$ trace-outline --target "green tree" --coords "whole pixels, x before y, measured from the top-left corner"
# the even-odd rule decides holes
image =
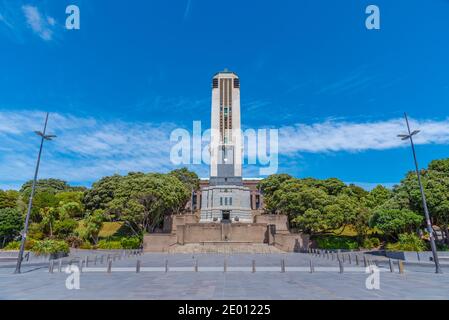
[[[180,180],[189,190],[193,190],[195,191],[199,190],[200,186],[200,180],[195,172],[191,171],[184,167],[184,168],[172,170],[169,174],[174,176]]]
[[[370,220],[370,227],[376,227],[383,232],[390,238],[397,239],[399,234],[404,233],[408,233],[415,232],[418,227],[422,224],[423,220],[422,216],[410,210],[406,209],[390,209],[380,208],[376,209],[373,215]]]
[[[43,230],[51,237],[53,237],[53,230],[55,222],[58,218],[59,215],[57,210],[55,208],[51,207],[40,208],[40,215],[42,218],[41,225],[43,226]]]
[[[369,192],[362,188],[353,184],[350,184],[347,188],[343,189],[342,193],[349,195],[349,196],[357,198],[359,200],[361,200],[365,198],[369,195]]]
[[[273,198],[275,192],[280,189],[282,183],[288,180],[293,179],[291,175],[285,174],[273,174],[264,179],[258,183],[258,187],[263,195],[264,196],[265,210],[273,214],[277,213],[277,204]]]
[[[65,239],[73,234],[75,230],[78,226],[78,222],[74,219],[66,218],[67,219],[57,220],[54,223],[54,233],[57,238],[61,239]]]
[[[7,191],[0,190],[0,209],[9,208],[15,208],[17,207],[20,194],[18,191],[12,190],[5,190]]]
[[[84,196],[84,192],[80,191],[67,191],[63,192],[60,192],[54,195],[57,201],[59,206],[70,202],[74,202],[82,204]]]
[[[92,240],[94,244],[98,243],[99,234],[104,222],[106,218],[105,213],[104,215],[104,210],[100,209],[98,209],[93,212],[88,214],[84,221],[84,228],[81,235],[84,239],[88,240]]]
[[[39,222],[43,220],[42,212],[43,212],[49,208],[55,209],[59,205],[54,193],[43,191],[41,192],[37,192],[33,198],[33,202],[31,216],[31,220],[35,222]],[[23,208],[26,210],[26,207]]]
[[[340,180],[336,178],[328,178],[330,179],[320,180],[316,180],[317,182],[317,186],[320,187],[325,188],[327,194],[336,196],[341,193],[341,192],[347,188],[346,184]]]
[[[87,211],[92,212],[98,209],[106,209],[111,201],[114,199],[116,191],[119,186],[120,182],[123,178],[122,176],[118,175],[114,175],[101,178],[101,179],[93,184],[91,189],[86,192],[83,201],[84,206]]]
[[[432,222],[433,224],[438,225],[445,234],[446,243],[449,243],[449,233],[448,229],[449,225],[449,173],[448,169],[449,163],[449,159],[433,160],[426,170],[421,170],[422,181]],[[406,207],[423,215],[424,210],[423,208],[421,195],[417,178],[415,172],[409,172],[401,182],[401,184],[395,188],[395,200],[402,207]]]
[[[43,192],[54,194],[58,192],[71,190],[69,186],[66,181],[61,180],[57,179],[40,179],[36,181],[36,193]],[[30,195],[33,181],[31,180],[22,185],[20,192],[24,197],[28,199]]]
[[[366,206],[371,209],[384,205],[389,199],[393,196],[392,191],[381,185],[378,185],[370,191],[366,197],[365,196],[366,202]]]
[[[365,206],[366,205],[363,205],[359,206],[355,213],[354,219],[352,223],[352,225],[357,234],[357,241],[359,245],[363,245],[363,244],[367,237],[369,229],[369,222],[372,216],[372,211]]]
[[[169,174],[153,174],[131,173],[124,177],[120,182],[115,194],[115,198],[110,203],[107,210],[117,215],[138,235],[145,231],[151,231],[162,222],[165,215],[179,212],[186,204],[190,196],[190,190],[177,178]]]
[[[4,247],[6,243],[12,240],[16,237],[20,235],[20,231],[22,230],[24,221],[22,213],[18,210],[14,208],[2,208],[0,211],[0,230],[1,246]]]
[[[68,203],[64,203],[58,207],[59,213],[62,219],[80,217],[82,217],[84,213],[83,207],[81,203],[77,202],[66,202]]]

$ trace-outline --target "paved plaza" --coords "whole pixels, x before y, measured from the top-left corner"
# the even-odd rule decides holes
[[[449,265],[444,267],[445,274],[440,275],[434,274],[431,264],[418,266],[406,265],[405,274],[400,274],[395,265],[395,271],[391,273],[387,261],[378,260],[380,289],[367,289],[365,282],[371,274],[366,272],[362,262],[356,267],[353,255],[351,265],[347,259],[344,264],[344,272],[340,273],[338,261],[301,253],[275,254],[148,254],[118,258],[113,261],[111,272],[107,272],[108,263],[105,258],[102,264],[97,252],[86,251],[73,254],[64,260],[64,263],[71,261],[77,266],[76,260],[89,256],[90,262],[80,275],[80,288],[71,290],[66,289],[66,280],[69,274],[64,273],[64,265],[60,273],[56,263],[53,273],[49,273],[49,263],[40,260],[26,262],[20,275],[13,275],[14,268],[12,263],[0,263],[0,299],[266,299],[270,300],[277,299],[449,299]],[[137,260],[140,260],[140,272],[136,273]],[[310,273],[310,260],[315,272]],[[283,259],[285,268],[280,267]],[[97,255],[97,263],[92,262]]]

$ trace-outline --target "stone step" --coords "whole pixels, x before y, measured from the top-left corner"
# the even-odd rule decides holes
[[[218,253],[222,254],[245,253],[260,253],[264,254],[277,253],[285,253],[285,252],[273,246],[270,246],[266,244],[250,244],[232,243],[224,244],[217,245],[204,243],[206,244],[194,244],[176,245],[171,247],[166,251],[169,253]]]

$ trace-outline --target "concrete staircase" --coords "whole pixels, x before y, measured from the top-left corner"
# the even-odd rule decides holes
[[[166,252],[171,253],[216,253],[223,254],[246,253],[262,254],[279,253],[285,253],[285,252],[273,246],[269,246],[268,244],[246,243],[219,242],[215,242],[211,243],[206,243],[178,245],[171,246]]]

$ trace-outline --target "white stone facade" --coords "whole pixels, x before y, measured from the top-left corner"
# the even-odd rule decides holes
[[[250,203],[250,189],[242,186],[233,186],[225,185],[223,186],[215,186],[202,189],[201,214],[200,222],[220,222],[224,219],[233,222],[246,222],[250,223],[253,222]],[[229,217],[227,217],[222,215],[229,211]]]

